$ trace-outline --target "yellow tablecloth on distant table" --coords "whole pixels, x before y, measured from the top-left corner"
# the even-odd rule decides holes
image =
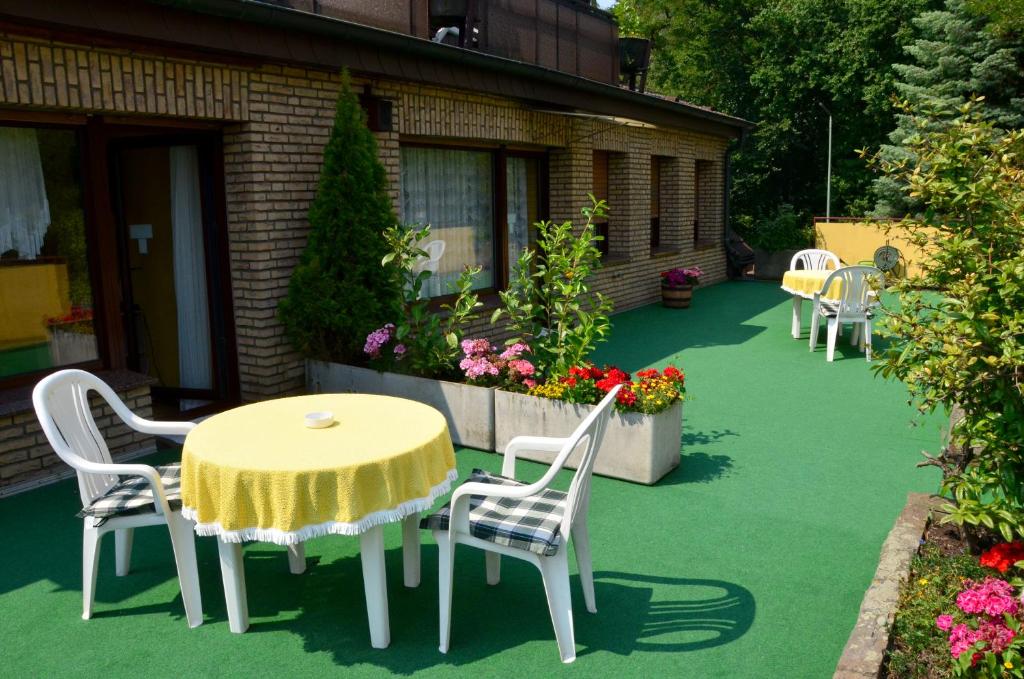
[[[830,270],[794,270],[785,272],[782,281],[782,289],[792,294],[809,299],[813,298],[814,293],[820,292],[826,278],[834,271]],[[822,294],[823,299],[839,300],[842,286],[838,279],[831,284],[829,292]]]
[[[362,394],[326,394],[279,399],[244,406],[208,418],[187,435],[182,454],[182,489],[183,515],[195,521],[199,535],[215,535],[230,542],[257,540],[289,545],[324,534],[356,535],[375,525],[399,520],[411,514],[426,511],[457,477],[453,447],[444,416],[433,408],[410,400]],[[305,428],[304,414],[315,411],[332,411],[336,423],[322,430]]]

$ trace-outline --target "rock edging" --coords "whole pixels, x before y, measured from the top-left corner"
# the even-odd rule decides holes
[[[912,493],[883,544],[876,573],[863,598],[857,622],[847,642],[836,668],[833,679],[863,679],[879,677],[889,641],[901,585],[908,579],[912,557],[917,553],[931,512],[943,500],[927,494]]]

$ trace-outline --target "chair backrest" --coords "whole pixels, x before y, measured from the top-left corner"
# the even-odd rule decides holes
[[[443,240],[437,239],[429,242],[421,247],[427,254],[427,258],[422,258],[415,264],[414,269],[415,272],[428,271],[435,274],[439,271],[439,263],[444,253],[447,243]]]
[[[807,249],[796,252],[791,260],[790,270],[796,270],[798,262],[803,264],[802,268],[807,270],[836,269],[840,268],[841,264],[838,256],[829,251],[820,249]]]
[[[132,413],[111,388],[97,376],[82,370],[68,369],[51,374],[40,381],[33,390],[33,405],[43,431],[53,449],[62,460],[76,469],[83,506],[87,505],[119,481],[117,475],[87,472],[82,469],[82,461],[111,464],[112,460],[107,445],[96,425],[89,403],[89,392],[94,392],[104,399],[119,417],[127,423],[131,421]]]
[[[829,297],[828,302],[836,306],[840,317],[847,316],[862,316],[867,313],[873,301],[869,293],[873,290],[880,290],[884,280],[884,274],[878,269],[871,266],[856,265],[841,268],[829,274],[822,286],[822,295],[830,291],[834,283],[838,280],[841,288],[839,299]]]
[[[590,484],[594,462],[618,392],[622,389],[622,385],[617,385],[607,393],[601,401],[568,438],[540,482],[548,486],[556,474],[561,470],[568,459],[576,450],[582,449],[582,454],[568,491],[566,508],[561,527],[562,535],[568,535],[576,518],[581,512],[585,515],[589,504]]]

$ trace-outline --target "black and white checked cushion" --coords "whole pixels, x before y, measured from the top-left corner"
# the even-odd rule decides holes
[[[520,549],[546,556],[555,555],[563,542],[559,527],[565,511],[566,493],[546,488],[539,494],[518,499],[471,496],[469,518],[471,535],[501,545]],[[451,506],[447,504],[437,512],[421,520],[421,529],[448,530]],[[468,482],[518,486],[526,485],[515,480],[474,468]]]
[[[80,517],[91,516],[97,518],[106,518],[134,514],[155,512],[153,490],[146,479],[140,476],[130,476],[123,479],[102,496],[96,499],[79,513]],[[181,472],[180,463],[154,467],[160,476],[171,511],[181,510]]]

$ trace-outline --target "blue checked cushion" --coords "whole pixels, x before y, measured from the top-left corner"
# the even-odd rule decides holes
[[[151,487],[143,476],[130,476],[124,478],[79,513],[80,517],[91,516],[97,518],[105,518],[143,513],[155,512],[153,492]],[[180,463],[154,467],[161,478],[168,503],[173,512],[181,509],[181,474]]]
[[[501,545],[528,551],[548,557],[556,554],[562,543],[560,524],[564,515],[567,493],[546,488],[538,494],[518,499],[471,496],[469,517],[470,533],[475,537]],[[447,504],[437,512],[421,520],[421,528],[435,530],[448,530],[451,506]],[[501,485],[521,486],[525,484],[515,480],[474,468],[468,481]]]

